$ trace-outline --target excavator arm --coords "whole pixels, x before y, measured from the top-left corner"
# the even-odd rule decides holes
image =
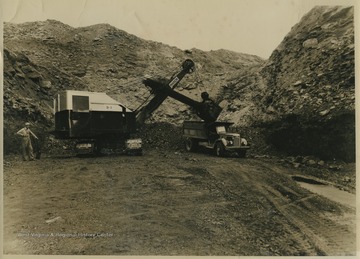
[[[137,112],[136,117],[136,121],[138,126],[141,126],[151,115],[163,102],[167,97],[168,95],[166,91],[156,91],[156,89],[152,88],[152,92],[156,95],[150,101],[147,105],[144,106]],[[157,82],[166,88],[171,90],[175,88],[185,75],[191,73],[195,71],[195,65],[193,61],[189,59],[188,59],[183,62],[182,66],[182,70],[176,74],[165,84],[161,82],[157,81],[155,82]],[[151,86],[146,84],[147,80],[151,80],[150,79],[146,79],[142,82],[146,85]]]
[[[196,112],[199,117],[206,122],[215,122],[222,110],[223,109],[214,102],[209,99],[199,102],[192,99],[175,91],[174,89],[183,77],[188,73],[192,73],[195,68],[194,62],[188,59],[183,62],[182,67],[183,68],[180,72],[170,79],[169,83],[165,83],[158,80],[148,79],[143,80],[144,84],[152,89],[152,91],[155,95],[151,101],[147,105],[143,107],[137,115],[137,122],[140,127],[144,122],[151,114],[154,111],[158,108],[165,99],[169,96],[176,100],[181,102],[193,108]]]
[[[176,100],[181,102],[193,108],[196,112],[199,117],[206,122],[212,122],[216,121],[222,110],[223,109],[211,100],[203,102],[199,102],[192,99],[172,89],[167,85],[155,80],[147,79],[142,82],[147,86],[150,87],[156,94],[160,94],[164,96],[169,96]]]

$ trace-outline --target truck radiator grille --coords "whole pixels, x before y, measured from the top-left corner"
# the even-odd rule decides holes
[[[234,146],[240,146],[241,145],[240,141],[240,137],[236,137],[235,139],[234,137]]]

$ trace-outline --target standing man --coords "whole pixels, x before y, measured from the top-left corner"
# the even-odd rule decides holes
[[[34,160],[33,147],[32,149],[31,138],[31,134],[34,138],[38,139],[38,138],[29,128],[30,124],[29,122],[25,123],[25,127],[19,130],[16,134],[21,136],[22,138],[22,152],[23,160],[26,161],[28,157],[30,161],[33,160]]]

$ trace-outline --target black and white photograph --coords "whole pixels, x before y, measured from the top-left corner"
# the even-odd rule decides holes
[[[274,256],[357,256],[356,145],[356,106],[355,47],[358,42],[358,2],[354,0],[0,0],[1,17],[2,119],[2,254],[3,258],[26,258],[30,255],[45,258],[52,256],[108,257],[189,256],[223,257]]]

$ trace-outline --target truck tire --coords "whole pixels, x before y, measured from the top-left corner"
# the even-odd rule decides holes
[[[193,152],[197,150],[198,146],[198,142],[194,139],[190,138],[186,138],[185,141],[185,147],[186,151],[191,152]]]
[[[225,154],[225,149],[224,145],[220,142],[217,142],[215,145],[215,150],[214,148],[215,154],[215,155],[219,157],[223,157]]]
[[[245,158],[246,156],[246,150],[238,150],[237,153],[240,158]]]

